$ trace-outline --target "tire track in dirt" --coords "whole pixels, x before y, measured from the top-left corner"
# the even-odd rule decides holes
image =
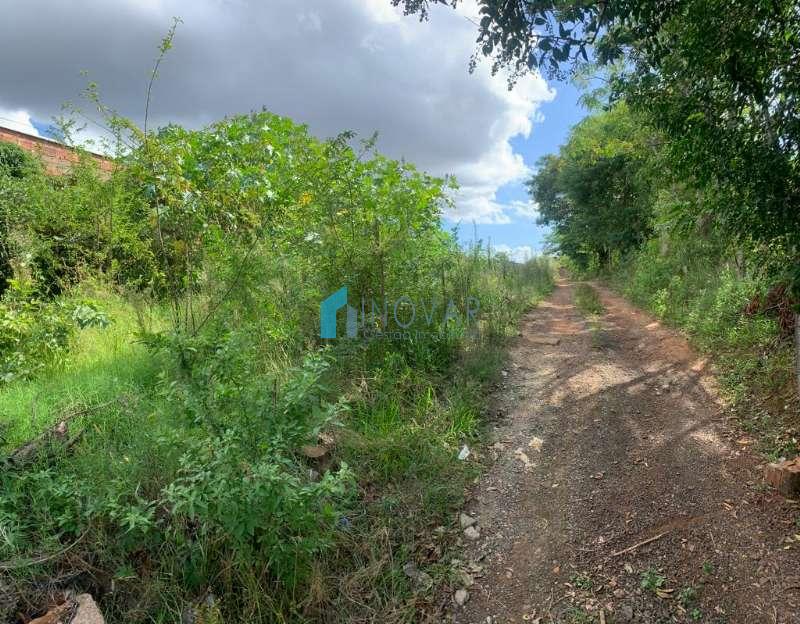
[[[574,284],[562,279],[551,297],[526,316],[511,350],[507,379],[494,398],[503,419],[495,426],[492,464],[475,487],[467,509],[478,518],[481,537],[467,546],[467,556],[482,566],[465,607],[452,607],[453,620],[460,623],[551,622],[655,622],[800,623],[800,540],[796,506],[761,486],[762,466],[726,416],[707,362],[695,355],[685,340],[606,289],[596,286],[607,313],[593,327],[573,305]],[[651,584],[661,587],[641,588],[642,574],[651,569]],[[557,345],[542,344],[541,337],[560,339]]]

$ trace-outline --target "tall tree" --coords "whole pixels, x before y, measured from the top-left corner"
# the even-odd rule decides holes
[[[588,65],[613,66],[613,98],[625,98],[634,108],[650,113],[656,124],[670,136],[674,165],[686,175],[717,189],[719,220],[737,234],[765,239],[785,238],[796,247],[800,244],[800,89],[800,11],[795,0],[670,0],[659,2],[648,0],[479,0],[478,54],[491,58],[494,70],[509,69],[512,80],[526,71],[539,71],[551,77],[564,78]],[[390,0],[395,5],[402,5],[407,13],[428,19],[431,5],[457,6],[461,0]]]
[[[540,160],[538,170],[528,183],[530,193],[539,206],[540,215],[539,222],[553,227],[553,238],[562,252],[584,267],[593,262],[606,267],[615,255],[623,254],[639,245],[651,234],[650,215],[652,201],[651,194],[656,185],[652,183],[654,158],[657,154],[659,142],[655,133],[622,103],[609,111],[588,117],[573,129],[567,142],[556,155],[549,155]]]
[[[479,54],[491,58],[493,71],[509,68],[512,81],[522,73],[537,70],[551,77],[563,78],[592,63],[615,67],[612,95],[626,98],[633,108],[647,112],[669,139],[673,167],[715,196],[714,217],[734,237],[781,243],[795,259],[784,270],[796,301],[800,301],[800,71],[800,9],[796,0],[527,0],[479,0],[478,51],[470,63],[473,69]],[[441,4],[456,7],[461,0],[390,0],[396,6],[403,5],[407,14],[428,18],[431,5]],[[798,381],[800,385],[800,337],[797,341]]]

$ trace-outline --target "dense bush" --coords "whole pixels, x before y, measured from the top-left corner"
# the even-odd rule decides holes
[[[83,579],[113,578],[116,591],[103,598],[107,617],[121,621],[172,621],[204,608],[229,621],[260,622],[299,620],[332,610],[327,621],[350,621],[354,608],[389,614],[404,610],[415,599],[401,569],[404,558],[413,558],[420,524],[449,522],[472,470],[456,458],[460,446],[478,436],[486,385],[500,365],[502,343],[521,313],[552,287],[549,262],[537,259],[520,266],[477,245],[465,252],[440,224],[454,181],[421,174],[412,165],[380,156],[370,140],[354,148],[350,133],[323,143],[286,118],[261,112],[227,119],[197,132],[170,126],[146,137],[126,123],[133,147],[108,179],[98,177],[88,161],[65,179],[53,180],[39,174],[0,183],[0,208],[6,216],[15,279],[31,286],[25,296],[5,294],[2,311],[25,310],[26,332],[2,347],[9,357],[36,353],[36,366],[26,371],[28,390],[18,380],[7,389],[32,400],[13,409],[12,418],[23,418],[52,378],[62,378],[63,401],[50,401],[53,422],[72,408],[71,392],[90,383],[101,390],[70,413],[69,426],[81,432],[70,452],[56,445],[36,463],[0,474],[0,560],[25,561],[45,550],[53,555],[40,567],[24,565],[12,582],[35,595],[39,575],[59,575],[64,568]],[[359,315],[359,339],[321,340],[319,302],[345,284]],[[97,355],[81,360],[83,335],[95,337],[110,320],[129,326],[139,318],[134,345],[97,340]],[[365,333],[390,329],[397,300],[401,317],[417,304],[417,322],[403,339],[363,339]],[[326,443],[325,459],[317,461],[302,450]],[[465,311],[479,301],[480,315],[470,320]],[[99,304],[82,296],[89,283]],[[366,565],[373,577],[355,582]],[[130,302],[121,310],[115,290]]]
[[[40,164],[31,154],[14,144],[6,142],[0,142],[0,177],[23,178],[33,175],[40,172]]]

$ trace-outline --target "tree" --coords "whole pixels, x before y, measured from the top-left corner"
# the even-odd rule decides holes
[[[734,235],[754,236],[766,240],[785,236],[796,247],[800,238],[800,184],[798,180],[798,157],[800,153],[800,74],[795,70],[800,58],[800,14],[794,0],[760,0],[744,3],[734,0],[671,0],[665,3],[648,0],[593,1],[539,0],[479,0],[478,51],[493,61],[493,70],[510,69],[512,79],[527,71],[538,70],[551,77],[563,78],[593,64],[616,69],[612,74],[613,99],[626,99],[634,109],[649,113],[657,127],[669,136],[674,166],[699,184],[717,187],[719,217]],[[460,0],[391,0],[394,5],[403,5],[406,12],[428,19],[431,4],[457,5]]]
[[[39,172],[40,168],[40,164],[36,158],[15,144],[6,142],[0,142],[0,176],[8,176],[14,178],[21,179]]]
[[[540,214],[539,222],[553,227],[553,237],[561,252],[585,267],[594,262],[607,268],[613,258],[639,246],[651,234],[650,215],[652,201],[651,194],[656,185],[652,183],[652,166],[660,144],[653,131],[622,103],[609,111],[588,117],[573,129],[567,142],[556,155],[548,155],[539,161],[538,171],[528,182],[529,191],[539,206]]]
[[[492,59],[492,70],[510,69],[511,82],[523,72],[538,70],[550,77],[563,78],[592,63],[612,68],[612,97],[626,99],[635,110],[648,112],[657,128],[666,134],[673,168],[717,200],[713,208],[714,219],[735,239],[753,239],[768,243],[776,241],[790,250],[793,260],[784,270],[796,301],[800,301],[800,96],[800,11],[795,0],[668,0],[660,2],[649,0],[478,0],[480,15],[477,42],[479,53]],[[431,4],[457,5],[460,0],[391,0],[394,5],[403,5],[407,14],[416,14],[426,20]],[[800,337],[797,342],[798,381],[800,385]]]

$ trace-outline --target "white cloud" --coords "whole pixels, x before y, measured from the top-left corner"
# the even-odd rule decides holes
[[[395,24],[403,22],[403,15],[400,9],[391,5],[390,1],[378,0],[362,0],[363,6],[374,20],[381,24],[391,23]]]
[[[514,200],[509,203],[509,208],[517,215],[525,219],[534,220],[539,216],[539,204],[531,200],[524,201],[520,200]]]
[[[309,30],[318,32],[322,30],[322,21],[318,13],[312,11],[307,12],[302,12],[297,14],[297,18],[301,26]]]
[[[451,219],[504,224],[520,216],[518,206],[497,202],[498,188],[524,180],[531,172],[509,143],[514,136],[529,137],[541,103],[555,97],[541,76],[526,76],[509,92],[505,76],[492,74],[484,62],[470,75],[467,67],[475,45],[477,12],[475,0],[464,1],[457,11],[436,4],[427,23],[404,15],[387,0],[169,0],[133,1],[82,0],[79,4],[29,0],[5,7],[0,27],[0,58],[14,58],[16,62],[0,64],[0,85],[15,85],[0,91],[0,107],[26,110],[37,119],[51,120],[65,100],[75,101],[88,80],[79,73],[86,69],[108,104],[141,125],[146,82],[159,43],[175,15],[181,18],[172,49],[162,64],[151,102],[151,124],[179,123],[196,128],[227,115],[265,108],[307,124],[313,133],[325,138],[350,128],[365,137],[379,131],[378,148],[389,156],[406,159],[435,175],[456,174],[461,185]]]
[[[504,244],[499,244],[492,247],[496,253],[502,253],[506,255],[515,262],[523,263],[532,258],[537,254],[532,247],[528,245],[514,246],[514,247]]]
[[[14,130],[35,136],[41,136],[37,129],[33,125],[31,116],[26,110],[7,110],[0,107],[0,125]]]

